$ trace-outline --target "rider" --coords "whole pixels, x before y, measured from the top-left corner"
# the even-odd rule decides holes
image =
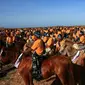
[[[54,42],[53,37],[50,33],[50,35],[46,43],[46,53],[48,53],[48,55],[52,55],[53,51],[52,53],[52,50],[54,46]]]
[[[45,32],[44,31],[43,37],[44,35],[43,39],[44,43],[46,43],[49,37],[49,34]]]
[[[57,38],[56,47],[56,52],[59,52],[60,48],[60,44],[62,40],[63,39],[62,34],[58,34]]]
[[[5,46],[5,42],[3,41],[3,37],[1,33],[0,36],[0,56],[2,54],[4,46]]]
[[[6,42],[6,46],[7,48],[13,46],[13,41],[14,43],[13,37],[12,37],[10,32],[7,33]]]
[[[32,59],[33,63],[33,77],[40,79],[41,78],[41,74],[40,67],[42,60],[43,57],[42,56],[44,52],[45,48],[43,40],[41,38],[41,33],[39,31],[35,31],[33,37],[34,35],[34,42],[31,48],[33,51]]]
[[[81,44],[85,45],[85,35],[83,31],[80,31],[80,43],[83,43]]]

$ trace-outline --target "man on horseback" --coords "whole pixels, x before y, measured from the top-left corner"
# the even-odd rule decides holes
[[[42,39],[45,44],[45,55],[49,55],[49,54],[51,50],[50,45],[51,47],[51,43],[48,47],[47,45],[49,45],[47,43],[50,37],[50,35],[48,33],[44,32],[43,37]]]
[[[62,34],[58,34],[57,38],[56,47],[56,52],[58,53],[60,49],[61,43],[63,39],[63,38]]]
[[[14,45],[14,37],[10,35],[12,34],[9,32],[7,33],[6,42],[6,46],[7,48],[15,46]]]
[[[32,71],[33,75],[33,79],[34,78],[40,79],[42,76],[41,75],[41,70],[40,72],[41,68],[40,70],[41,64],[41,63],[43,59],[42,55],[43,55],[45,48],[43,40],[41,38],[41,33],[38,31],[34,32],[34,36],[33,34],[34,38],[34,42],[31,48],[33,50],[32,59],[33,64],[32,62],[33,66],[33,73]]]

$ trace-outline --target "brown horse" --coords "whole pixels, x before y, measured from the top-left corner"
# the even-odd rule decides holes
[[[22,40],[21,42],[20,40],[20,44],[18,41],[14,43],[16,44],[10,47],[6,47],[6,45],[3,45],[3,48],[0,49],[4,51],[1,53],[0,51],[0,67],[2,70],[2,66],[7,64],[12,63],[14,64],[16,60],[20,53],[20,52],[22,49],[25,43],[26,42]]]
[[[8,48],[3,48],[3,51],[0,57],[0,67],[2,71],[3,64],[4,65],[11,63],[14,63],[16,60],[19,54],[16,49],[15,47],[11,48],[10,49]]]
[[[41,72],[44,79],[48,78],[53,75],[56,75],[56,79],[58,77],[60,80],[62,84],[63,85],[74,85],[74,79],[72,69],[72,64],[69,59],[63,56],[55,56],[51,57],[43,61],[41,67]],[[25,83],[25,85],[33,85],[32,72],[32,57],[28,57],[30,56],[26,57],[22,57],[24,58],[22,59],[20,64],[18,68],[18,71],[22,77]]]

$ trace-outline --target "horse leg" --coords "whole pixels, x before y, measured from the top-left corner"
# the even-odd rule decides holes
[[[22,77],[25,83],[25,85],[33,85],[33,82],[31,72],[27,72],[25,68],[24,72],[20,72],[20,74]]]
[[[58,76],[62,84],[63,85],[69,85],[68,82],[69,81],[65,78],[67,78],[65,74],[66,73],[61,72],[63,73],[58,74]]]
[[[2,63],[0,63],[0,70],[2,70],[2,67],[3,69]]]
[[[68,73],[68,70],[64,68],[61,68],[59,72],[60,73],[56,72],[56,73],[59,78],[62,84],[63,85],[75,85],[73,82],[73,80],[73,78],[71,78],[72,79],[72,80],[71,80],[70,79],[70,78],[72,75],[69,75],[70,70]],[[69,81],[72,81],[72,82],[71,82]],[[59,74],[57,74],[57,73],[58,73]]]
[[[56,74],[56,79],[53,81],[51,85],[62,85],[61,81],[60,80]]]
[[[69,85],[76,85],[76,82],[74,81],[74,77],[72,65],[69,66],[68,74],[69,78],[68,76],[69,80]]]
[[[30,85],[34,85],[33,82],[32,73],[30,71],[29,74]]]

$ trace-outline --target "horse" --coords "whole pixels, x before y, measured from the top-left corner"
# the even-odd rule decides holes
[[[72,42],[68,42],[68,40],[64,40],[63,43],[61,43],[61,46],[59,51],[62,55],[67,55],[71,59],[73,63],[76,63],[77,62],[77,60],[79,60],[79,59],[82,60],[84,57],[83,56],[85,56],[84,50],[85,51],[85,46],[81,44],[77,44]],[[78,56],[80,56],[78,57]],[[80,58],[78,59],[78,58]],[[78,64],[78,63],[77,63]]]
[[[63,85],[75,85],[75,81],[74,80],[72,68],[73,68],[72,65],[71,61],[66,57],[61,55],[62,56],[54,56],[50,57],[47,59],[43,60],[42,64],[41,65],[41,72],[43,79],[46,79],[53,75],[56,75],[56,79],[58,79],[59,78],[62,84]],[[21,61],[18,67],[17,71],[19,72],[25,83],[25,85],[35,85],[33,84],[32,69],[32,57],[30,56],[24,57],[26,56],[24,56]]]
[[[12,46],[8,47],[6,47],[6,42],[3,46],[3,48],[1,48],[0,57],[0,67],[2,70],[3,65],[10,64],[8,63],[13,63],[14,64],[17,58],[21,52],[23,47],[25,43],[26,42],[22,40],[18,42],[17,40],[15,43],[14,42]],[[1,46],[2,46],[2,45],[1,44]]]
[[[77,83],[79,83],[79,85],[84,85],[85,85],[84,77],[85,75],[85,52],[84,54],[85,50],[84,48],[85,46],[81,46],[80,44],[73,44],[69,42],[65,41],[64,41],[61,46],[63,47],[60,47],[60,53],[63,55],[67,55],[67,58],[68,56],[71,61],[72,61],[73,65],[73,71],[74,69],[73,73],[74,71],[74,76]],[[68,43],[68,44],[67,45],[67,43]],[[84,84],[82,84],[82,83],[83,83]]]
[[[3,47],[5,48],[1,49],[2,52],[0,56],[0,65],[1,71],[3,69],[3,65],[8,65],[6,64],[12,63],[13,64],[16,60],[19,54],[17,50],[16,51],[16,47],[11,48],[7,48]]]

